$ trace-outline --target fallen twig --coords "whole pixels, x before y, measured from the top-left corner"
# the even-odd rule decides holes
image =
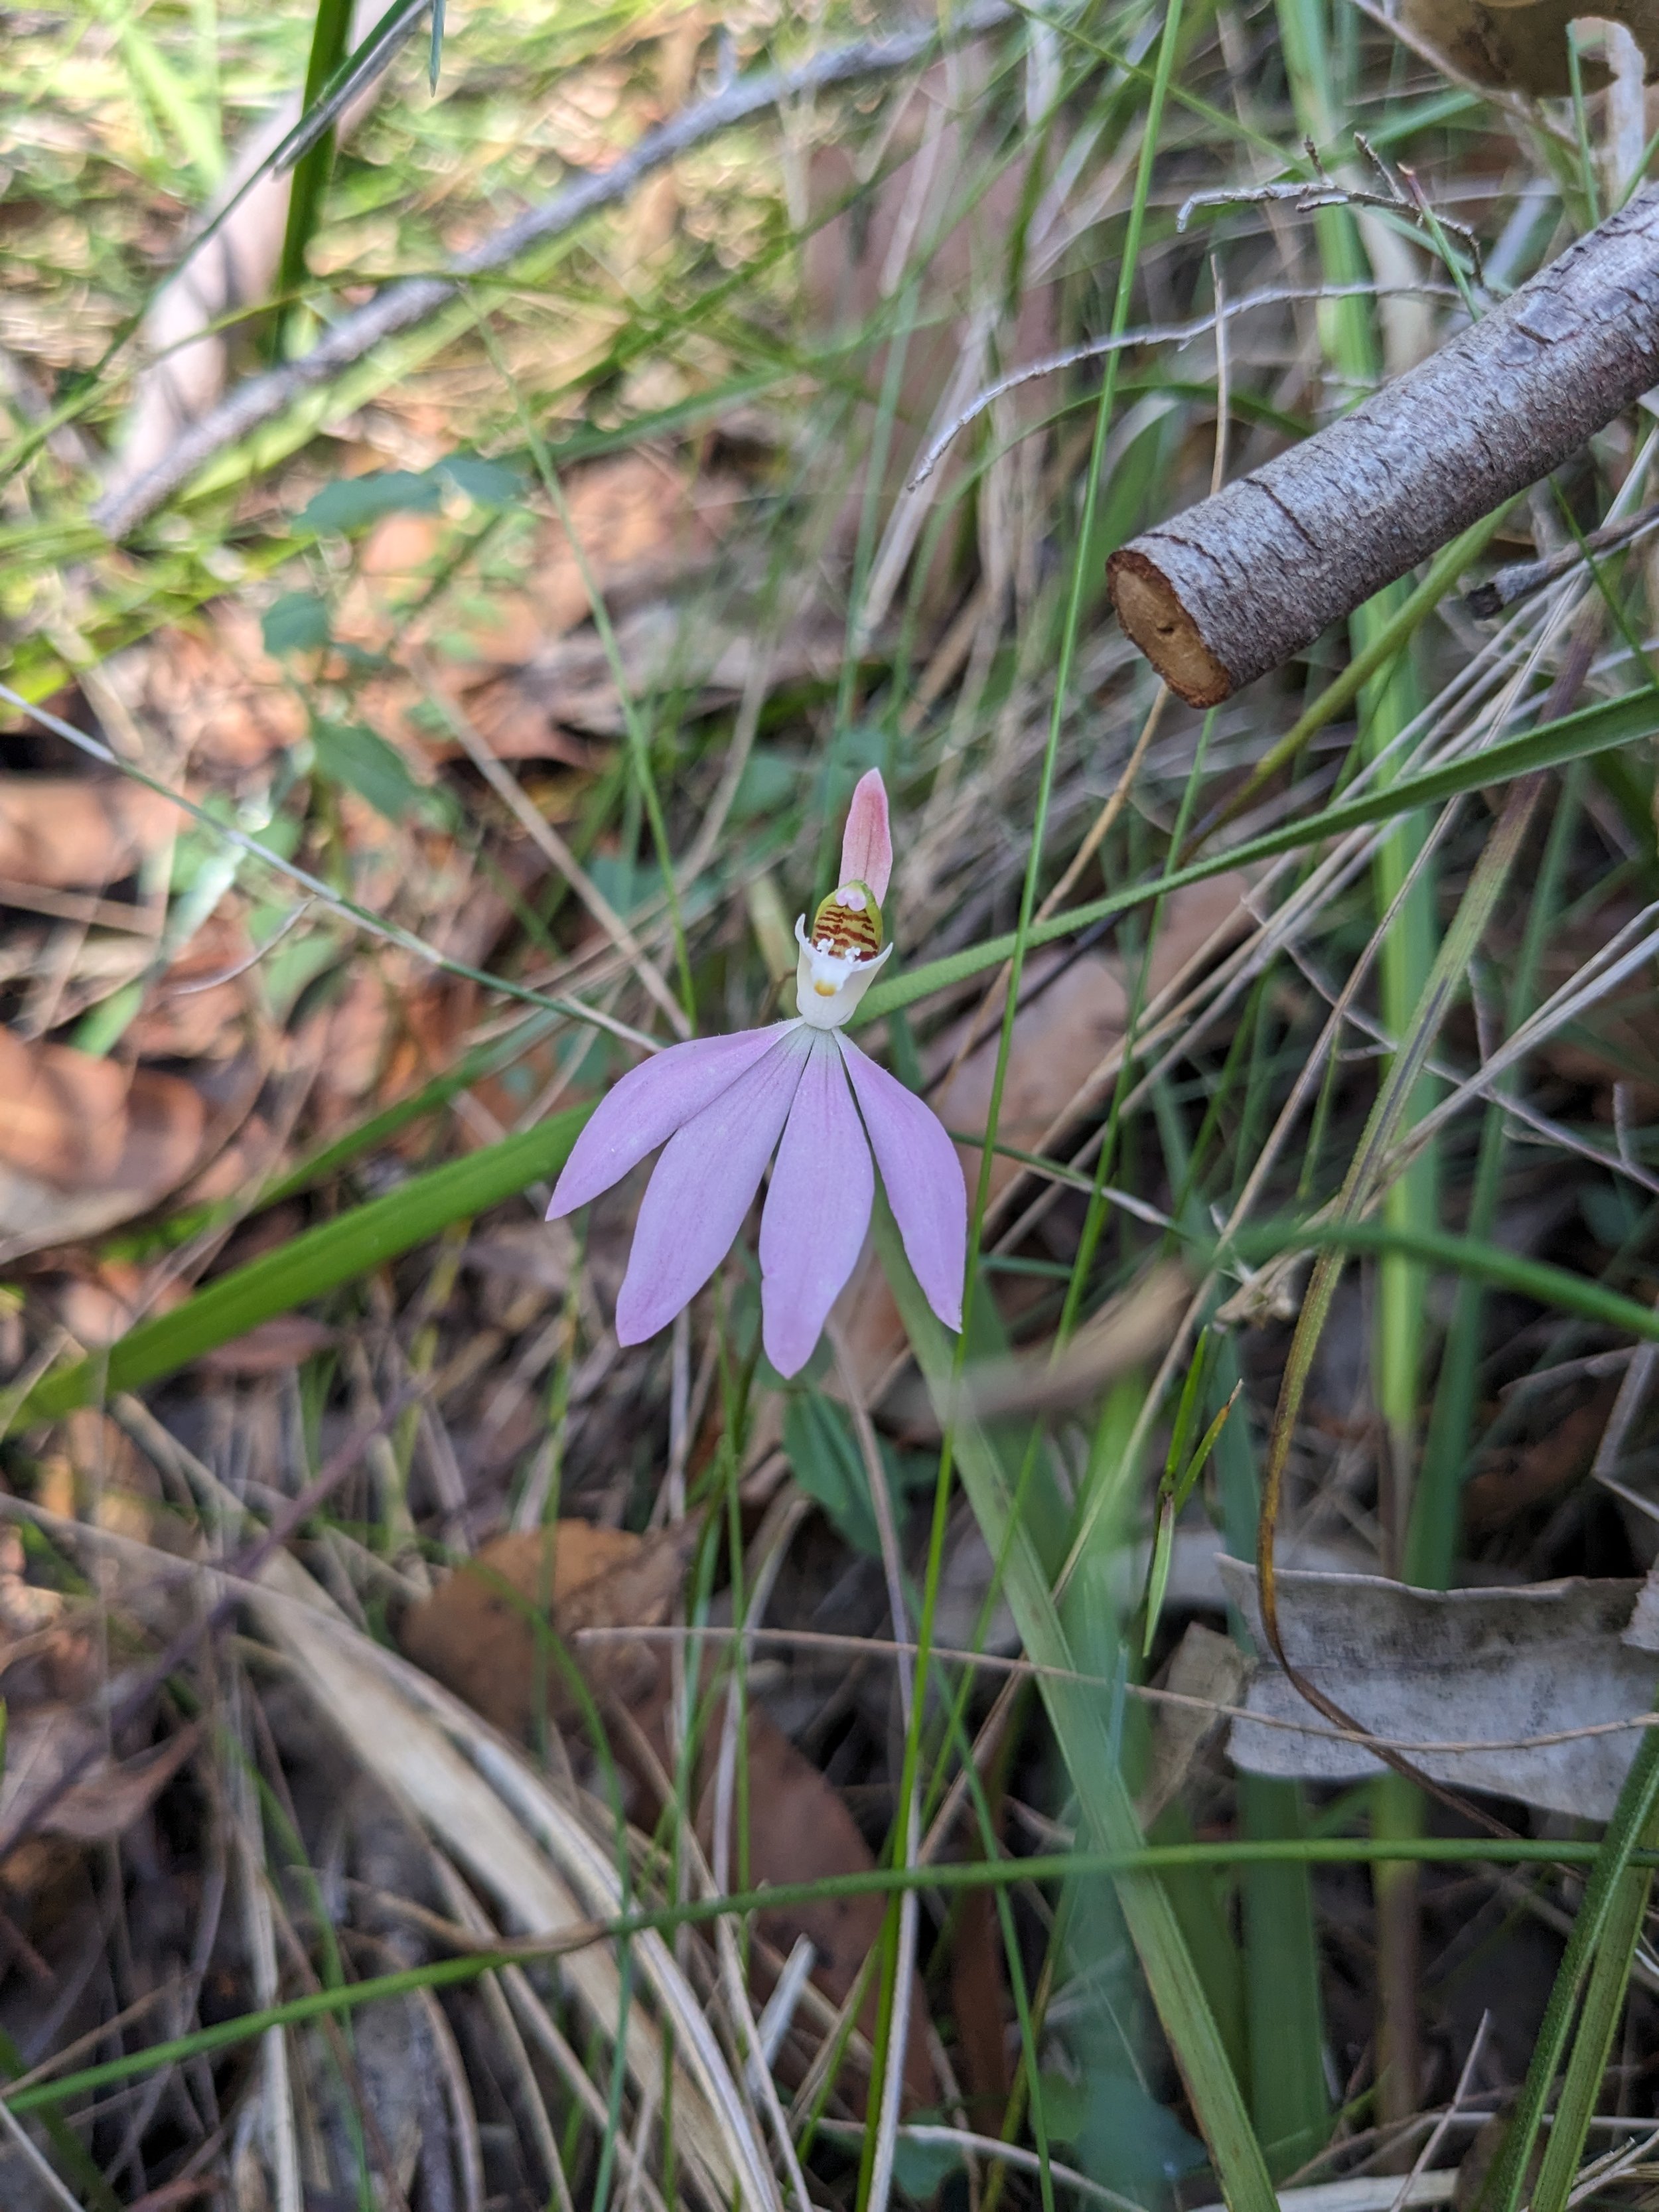
[[[1476,617],[1492,618],[1570,574],[1575,568],[1601,554],[1620,550],[1659,527],[1659,505],[1650,505],[1637,514],[1607,523],[1573,544],[1546,556],[1504,565],[1465,594],[1464,605]]]
[[[1302,650],[1322,631],[1527,486],[1541,479],[1650,387],[1659,369],[1659,190],[1649,187],[1430,358],[1318,434],[1119,550],[1108,564],[1113,600],[1126,632],[1170,685],[1191,703],[1210,707]]]

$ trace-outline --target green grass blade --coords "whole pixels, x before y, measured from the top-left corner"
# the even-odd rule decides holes
[[[1275,2179],[1295,2171],[1322,2148],[1330,2133],[1329,2102],[1323,2071],[1324,2023],[1311,1882],[1306,1864],[1290,1859],[1248,1868],[1241,1882],[1253,2118]],[[1297,1784],[1241,1772],[1237,1778],[1241,1822],[1248,1838],[1295,1839],[1305,1832],[1302,1792]]]
[[[1605,1936],[1623,1916],[1624,1889],[1640,1838],[1649,1831],[1659,1799],[1659,1732],[1648,1731],[1634,1759],[1604,1837],[1554,1983],[1519,2102],[1481,2202],[1488,2212],[1518,2212],[1528,2167],[1567,2040],[1580,1990]]]
[[[561,1167],[591,1109],[583,1106],[410,1181],[404,1187],[297,1236],[285,1245],[208,1284],[177,1309],[127,1331],[106,1352],[82,1358],[40,1381],[18,1413],[21,1423],[57,1419],[106,1393],[135,1389],[165,1376],[270,1318],[319,1297],[409,1250],[452,1224],[499,1203]]]
[[[1248,1260],[1257,1262],[1297,1249],[1338,1248],[1349,1252],[1380,1254],[1401,1252],[1432,1266],[1468,1275],[1643,1340],[1659,1340],[1659,1312],[1591,1279],[1480,1240],[1443,1232],[1402,1230],[1382,1222],[1334,1221],[1303,1223],[1264,1223],[1241,1234],[1231,1249]]]
[[[1652,1880],[1650,1869],[1627,1867],[1618,1880],[1609,1915],[1596,1954],[1540,2169],[1533,2192],[1533,2212],[1567,2212],[1628,1987],[1634,1952],[1642,1932]],[[1650,1818],[1644,1838],[1653,1841],[1656,1823]]]
[[[291,179],[288,216],[276,288],[276,300],[283,302],[299,295],[307,280],[307,252],[318,222],[321,201],[332,166],[335,133],[330,125],[295,163]],[[347,56],[350,41],[351,0],[316,0],[313,36],[302,100],[302,112],[313,107]]]
[[[352,2010],[418,1989],[452,1986],[539,1959],[553,1959],[583,1943],[615,1941],[842,1897],[890,1893],[908,1887],[951,1892],[976,1886],[1057,1882],[1098,1873],[1127,1880],[1190,1866],[1251,1867],[1289,1859],[1310,1865],[1368,1864],[1395,1857],[1463,1866],[1595,1866],[1601,1846],[1570,1841],[1422,1837],[1400,1840],[1316,1838],[1270,1843],[1206,1842],[873,1869],[814,1881],[785,1884],[634,1911],[592,1926],[579,1936],[478,1952],[334,1988],[322,1988],[254,2013],[234,2017],[53,2080],[36,2080],[3,2096],[15,2114],[45,2110],[177,2063],[234,2047],[268,2031]],[[1659,1864],[1659,1852],[1644,1850],[1623,1863],[1652,1868]],[[1249,2200],[1266,2212],[1279,2212],[1270,2195]],[[1091,1697],[1109,1686],[1089,1685]]]
[[[1024,938],[1028,948],[1047,944],[1154,901],[1187,885],[1433,805],[1474,789],[1494,787],[1537,770],[1550,769],[1659,733],[1659,700],[1645,690],[1553,721],[1458,761],[1409,776],[1154,878],[1032,923]],[[1012,955],[1017,933],[1010,932],[874,985],[854,1019],[874,1019],[1000,964]]]

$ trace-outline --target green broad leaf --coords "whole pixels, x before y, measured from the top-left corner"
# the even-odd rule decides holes
[[[261,623],[262,641],[267,653],[278,656],[290,653],[315,651],[327,645],[331,636],[331,614],[325,601],[312,592],[297,591],[283,594],[266,610]]]
[[[745,763],[734,795],[729,817],[735,823],[777,814],[792,803],[797,791],[799,772],[797,763],[772,750],[757,750]]]
[[[1064,2147],[1075,2143],[1086,2124],[1088,2114],[1088,2094],[1085,2087],[1054,2070],[1044,2070],[1038,2079],[1044,2134],[1049,2142]]]
[[[960,2151],[950,2143],[931,2141],[918,2141],[900,2136],[895,2145],[892,2172],[894,2179],[904,2194],[921,2203],[931,2198],[948,2176],[960,2169],[963,2162]]]
[[[797,1389],[791,1393],[785,1413],[784,1443],[799,1486],[821,1506],[846,1541],[869,1557],[880,1557],[880,1540],[864,1460],[849,1419],[841,1405],[818,1390]],[[931,1455],[898,1452],[881,1439],[879,1446],[889,1495],[896,1504],[921,1490],[932,1490],[938,1465]]]
[[[337,480],[315,494],[296,520],[296,528],[314,535],[327,533],[351,534],[392,514],[401,512],[434,512],[441,503],[441,486],[434,473],[393,470]]]
[[[384,738],[365,726],[313,716],[311,733],[315,766],[319,774],[354,792],[384,817],[395,823],[431,816],[442,806],[440,795],[418,783],[401,754]]]
[[[784,1444],[798,1485],[823,1509],[837,1532],[856,1550],[873,1558],[880,1555],[879,1535],[862,1457],[846,1415],[820,1392],[793,1393],[784,1415]]]
[[[525,477],[512,465],[468,453],[455,453],[436,464],[433,473],[447,479],[476,505],[485,507],[507,508],[521,501],[526,488]]]
[[[319,1297],[403,1254],[456,1222],[503,1202],[532,1182],[558,1171],[592,1109],[585,1105],[410,1181],[401,1188],[301,1234],[289,1243],[208,1284],[173,1311],[141,1323],[95,1358],[84,1358],[42,1378],[17,1413],[20,1424],[54,1419],[107,1395],[133,1389],[172,1373],[270,1318]]]

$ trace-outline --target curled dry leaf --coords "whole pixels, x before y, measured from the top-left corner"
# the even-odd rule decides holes
[[[83,1706],[42,1705],[13,1715],[7,1735],[5,1771],[0,1784],[0,1834],[13,1838],[25,1827],[83,1842],[109,1841],[121,1834],[145,1811],[194,1751],[200,1728],[185,1729],[169,1741],[123,1761],[108,1755],[99,1721]],[[52,1796],[63,1778],[84,1759],[88,1761],[69,1785]]]
[[[1642,1734],[1634,1729],[1516,1748],[1521,1740],[1602,1726],[1652,1710],[1654,1659],[1623,1639],[1640,1586],[1633,1581],[1571,1579],[1513,1589],[1428,1592],[1373,1577],[1281,1572],[1277,1577],[1282,1634],[1291,1662],[1367,1730],[1398,1744],[1425,1774],[1459,1790],[1492,1793],[1575,1817],[1607,1820]],[[1234,1765],[1260,1774],[1341,1783],[1385,1771],[1364,1747],[1334,1735],[1276,1665],[1261,1664],[1245,1699],[1250,1712],[1271,1723],[1310,1723],[1307,1728],[1235,1722],[1228,1745]],[[1220,1574],[1263,1650],[1254,1567],[1223,1558]],[[1414,1746],[1449,1743],[1459,1749],[1423,1752]]]
[[[91,1235],[141,1213],[180,1185],[205,1164],[247,1113],[258,1080],[257,1070],[245,1060],[199,1085],[149,1067],[131,1068],[51,1042],[29,1042],[0,1029],[0,1097],[7,1106],[0,1124],[0,1256],[9,1256]]]
[[[1198,1754],[1224,1723],[1221,1713],[1196,1705],[1157,1704],[1152,1712],[1152,1748],[1146,1778],[1136,1804],[1143,1826],[1149,1828],[1180,1791]],[[1195,1622],[1189,1624],[1169,1663],[1159,1686],[1182,1697],[1204,1700],[1217,1707],[1238,1705],[1250,1672],[1250,1662],[1231,1638]]]
[[[93,779],[17,775],[0,776],[0,878],[50,889],[98,890],[126,877],[179,826],[185,817],[171,801],[123,777]]]
[[[550,1529],[504,1534],[490,1541],[404,1616],[400,1638],[405,1654],[506,1733],[528,1741],[543,1711],[555,1726],[578,1726],[581,1711],[564,1670],[538,1650],[534,1623],[545,1620],[562,1642],[583,1627],[660,1626],[674,1605],[698,1531],[689,1521],[647,1537],[565,1519]],[[595,1693],[630,1705],[649,1697],[657,1686],[658,1659],[651,1647],[608,1642],[594,1674]]]
[[[1650,79],[1659,71],[1659,6],[1652,0],[1403,0],[1401,20],[1462,75],[1482,83],[1542,97],[1571,95],[1572,87],[1567,43],[1570,24],[1588,16],[1626,25],[1643,50]],[[1600,90],[1608,81],[1605,65],[1587,57],[1580,65],[1585,91]]]

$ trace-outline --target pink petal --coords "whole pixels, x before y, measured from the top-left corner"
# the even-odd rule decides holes
[[[657,1054],[624,1074],[600,1103],[578,1138],[556,1183],[548,1211],[549,1219],[564,1216],[609,1188],[753,1067],[793,1024],[783,1024],[760,1030],[684,1042]]]
[[[887,796],[879,771],[872,769],[860,779],[854,790],[844,836],[838,884],[860,880],[867,885],[879,906],[885,899],[893,862]]]
[[[930,1108],[840,1032],[836,1033],[908,1257],[933,1311],[949,1328],[960,1328],[967,1244],[967,1200],[962,1168],[952,1141]]]
[[[653,1173],[639,1215],[627,1273],[617,1302],[617,1340],[625,1345],[641,1342],[666,1325],[713,1274],[738,1232],[787,1117],[811,1048],[811,1035],[798,1023],[769,1033],[773,1048],[676,1132]]]
[[[830,1032],[817,1032],[788,1116],[763,1215],[759,1243],[763,1284],[763,1342],[768,1358],[781,1376],[794,1375],[811,1356],[833,1303],[850,1276],[860,1254],[870,1218],[874,1182],[869,1142],[848,1086],[844,1062]]]

